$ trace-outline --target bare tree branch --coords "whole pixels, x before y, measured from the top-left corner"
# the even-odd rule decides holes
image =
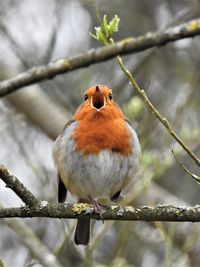
[[[24,203],[28,206],[34,206],[39,204],[39,200],[18,180],[18,178],[11,174],[7,168],[2,165],[0,167],[0,178],[6,183],[6,187],[8,187],[14,191]]]
[[[0,166],[0,178],[6,183],[7,187],[11,188],[22,200],[27,206],[25,206],[14,208],[0,208],[0,218],[6,218],[19,217],[23,218],[30,217],[39,217],[62,218],[69,218],[73,219],[82,218],[88,218],[93,219],[102,220],[102,214],[96,213],[94,207],[86,203],[72,204],[49,203],[46,201],[40,201],[14,176],[4,166]],[[122,207],[116,206],[106,207],[103,213],[103,220],[112,220],[155,221],[189,221],[196,222],[200,221],[200,206],[198,205],[191,207],[178,207],[171,205],[158,205],[154,207],[136,207],[128,206]]]
[[[19,217],[23,218],[32,217],[38,217],[61,218],[76,219],[80,218],[85,219],[91,219],[102,220],[102,215],[104,220],[110,220],[133,221],[157,221],[180,222],[200,222],[200,204],[193,207],[180,206],[180,207],[169,205],[158,205],[154,207],[149,207],[145,206],[141,207],[126,206],[126,207],[113,206],[105,208],[103,215],[95,212],[95,210],[92,205],[86,204],[87,203],[71,204],[49,203],[45,201],[41,201],[39,205],[31,207],[8,208],[0,209],[0,218],[4,218]]]
[[[169,28],[165,31],[161,32],[148,33],[142,36],[135,38],[128,38],[121,41],[113,45],[108,46],[95,49],[92,49],[87,52],[76,55],[70,58],[60,59],[43,66],[38,67],[34,67],[30,69],[25,72],[20,74],[13,78],[4,81],[0,83],[0,98],[14,91],[26,86],[46,79],[50,79],[55,77],[56,75],[64,73],[80,68],[89,66],[91,64],[97,63],[108,60],[118,55],[122,55],[139,52],[156,46],[161,46],[166,44],[170,42],[186,38],[193,37],[200,34],[200,19],[195,19],[197,20],[192,20],[187,23],[174,27]]]

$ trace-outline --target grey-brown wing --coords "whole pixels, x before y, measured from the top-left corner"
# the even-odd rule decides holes
[[[61,134],[62,135],[64,131],[65,131],[67,127],[71,125],[71,124],[75,122],[75,121],[76,120],[72,119],[68,121],[64,127]]]
[[[126,117],[124,118],[125,122],[127,122],[132,128],[132,124],[130,120]]]
[[[67,189],[63,182],[62,182],[59,172],[58,175],[58,202],[61,203],[65,202],[67,195]],[[64,128],[61,134],[62,136],[62,134],[68,126],[69,126],[76,121],[72,119],[73,120],[69,120],[64,127]]]
[[[67,189],[61,179],[59,173],[58,176],[58,202],[60,203],[64,203],[66,199],[67,195]]]

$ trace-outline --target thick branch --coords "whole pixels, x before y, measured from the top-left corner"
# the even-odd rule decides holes
[[[72,219],[83,218],[102,220],[102,215],[105,220],[113,220],[136,221],[160,221],[183,222],[187,221],[194,222],[200,222],[200,206],[198,205],[191,207],[178,207],[170,205],[160,205],[153,207],[134,207],[130,206],[122,207],[115,206],[107,207],[104,211],[103,215],[97,214],[94,209],[92,205],[87,204],[83,203],[77,204],[71,204],[49,203],[45,201],[41,201],[40,205],[34,207],[30,207],[8,208],[0,209],[0,218],[4,218],[19,217],[23,218],[30,217],[39,217],[62,218],[68,218]]]
[[[21,199],[26,205],[31,206],[37,205],[39,202],[35,196],[18,180],[18,178],[11,174],[7,168],[1,165],[0,168],[0,178],[6,183],[6,187],[8,187],[14,191]]]
[[[63,59],[59,59],[46,65],[32,68],[25,72],[18,75],[12,79],[6,80],[0,83],[0,97],[4,96],[10,93],[23,87],[46,79],[50,79],[54,77],[59,74],[64,73],[80,68],[88,66],[91,64],[102,62],[112,58],[118,55],[123,55],[131,53],[136,53],[153,47],[158,46],[164,45],[170,42],[186,38],[193,37],[200,34],[200,19],[189,21],[189,22],[176,27],[172,27],[162,32],[146,33],[148,34],[135,38],[128,38],[121,41],[113,45],[95,49],[93,49],[87,52],[79,54],[70,58]]]
[[[200,204],[193,207],[178,207],[170,205],[162,205],[154,207],[135,207],[129,206],[123,207],[114,206],[108,207],[103,210],[103,214],[96,213],[93,206],[85,203],[73,204],[48,203],[47,201],[40,201],[14,176],[2,165],[0,168],[0,178],[6,183],[7,187],[11,188],[22,200],[27,206],[20,207],[16,208],[0,208],[0,218],[6,218],[19,217],[23,218],[30,217],[39,217],[62,218],[69,218],[73,219],[82,218],[88,218],[93,219],[102,220],[102,214],[104,220],[121,220],[144,221],[185,221],[200,222]]]

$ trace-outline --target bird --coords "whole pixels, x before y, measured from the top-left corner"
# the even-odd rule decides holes
[[[53,158],[57,170],[58,184],[58,202],[62,203],[65,202],[68,191],[77,198],[78,203],[93,203],[98,205],[98,199],[107,198],[112,201],[116,201],[120,198],[122,190],[126,188],[131,182],[139,170],[141,150],[139,139],[129,120],[125,116],[117,104],[113,100],[112,90],[104,85],[95,85],[88,88],[84,95],[84,102],[79,106],[72,119],[67,122],[63,130],[54,143],[53,148]],[[81,245],[87,246],[90,238],[90,219],[78,219],[74,235],[74,244]]]

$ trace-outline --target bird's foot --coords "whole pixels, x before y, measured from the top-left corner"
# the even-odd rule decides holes
[[[94,198],[89,197],[92,203],[93,208],[95,212],[95,213],[99,214],[103,222],[104,222],[103,213],[104,215],[105,209],[108,209],[108,206],[103,204],[97,203],[99,202],[93,199]]]

